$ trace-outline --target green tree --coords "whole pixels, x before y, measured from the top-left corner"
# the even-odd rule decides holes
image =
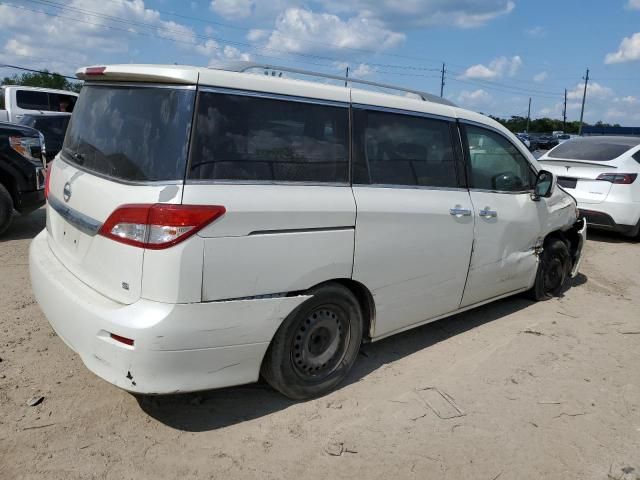
[[[14,75],[10,77],[4,77],[0,83],[4,85],[18,85],[65,90],[76,92],[79,92],[82,86],[82,82],[70,81],[62,75],[54,72],[50,73],[46,70],[42,72],[28,72]]]

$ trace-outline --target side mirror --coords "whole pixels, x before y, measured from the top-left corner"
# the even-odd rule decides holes
[[[542,198],[547,198],[551,196],[553,192],[554,182],[554,177],[552,173],[548,171],[542,170],[538,174],[535,185],[533,194],[532,199],[536,201]]]

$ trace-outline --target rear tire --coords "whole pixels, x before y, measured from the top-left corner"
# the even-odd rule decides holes
[[[12,222],[13,216],[14,205],[11,196],[4,186],[0,183],[0,235],[2,235],[9,227]]]
[[[529,292],[529,296],[536,301],[542,301],[547,300],[559,295],[563,291],[571,270],[572,263],[570,253],[566,243],[558,239],[549,239],[545,244],[539,263],[534,285]]]
[[[304,302],[288,315],[276,333],[266,353],[261,370],[262,375],[272,387],[291,399],[300,400],[321,396],[333,390],[347,375],[355,362],[362,341],[363,331],[363,319],[359,303],[351,291],[342,285],[329,283],[310,291],[312,297]]]

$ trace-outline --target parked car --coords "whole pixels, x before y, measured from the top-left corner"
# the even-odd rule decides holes
[[[524,133],[517,133],[516,136],[530,151],[531,149],[531,140],[528,134]]]
[[[58,113],[62,112],[71,113],[75,105],[78,95],[77,93],[61,90],[13,85],[0,86],[0,121],[17,123],[27,114],[43,114]]]
[[[61,150],[67,128],[71,115],[70,113],[59,113],[61,114],[44,115],[25,114],[20,120],[20,124],[28,126],[37,130],[43,134],[46,147],[46,159],[49,164]]]
[[[419,99],[272,76],[254,73],[183,66],[117,65],[82,69],[77,75],[87,81],[75,108],[61,153],[48,169],[48,227],[33,240],[30,249],[30,271],[35,297],[56,332],[96,375],[124,389],[146,395],[224,387],[257,381],[260,374],[277,390],[296,400],[322,395],[338,385],[353,367],[362,341],[374,341],[497,299],[527,291],[538,301],[557,295],[578,269],[587,225],[578,221],[575,200],[556,185],[555,176],[543,170],[517,138],[497,122],[426,93]]]
[[[558,139],[551,135],[541,135],[535,138],[538,149],[545,150],[549,150],[553,148],[559,144]]]
[[[43,157],[44,151],[44,141],[42,135],[32,128],[4,122],[0,122],[0,235],[7,231],[12,221],[15,211],[25,215],[45,204],[44,191],[45,178]]]
[[[546,168],[557,176],[559,184],[573,195],[577,200],[580,211],[590,224],[596,227],[616,231],[632,237],[637,236],[640,230],[640,182],[637,178],[640,173],[640,137],[596,136],[594,137],[579,137],[565,142],[545,154],[539,160]]]

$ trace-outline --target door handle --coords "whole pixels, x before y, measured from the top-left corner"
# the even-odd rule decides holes
[[[486,218],[493,218],[497,217],[497,211],[485,209],[481,209],[479,213],[479,216]]]
[[[450,213],[451,215],[460,217],[461,216],[471,216],[472,213],[471,210],[457,207],[456,208],[452,208],[450,209]]]

